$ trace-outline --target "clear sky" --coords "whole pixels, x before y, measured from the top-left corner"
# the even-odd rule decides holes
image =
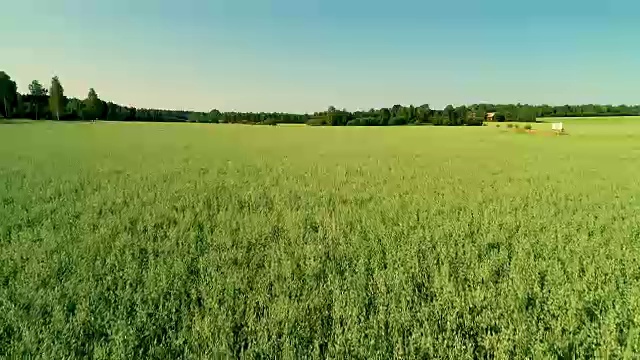
[[[332,105],[352,110],[405,104],[430,104],[434,107],[482,102],[503,103],[640,103],[640,0],[396,0],[390,1],[368,0],[0,0],[0,67],[18,82],[19,91],[26,92],[28,83],[36,78],[48,86],[52,75],[59,75],[68,96],[85,97],[89,87],[94,87],[103,100],[134,106],[208,111],[213,110],[314,112]]]

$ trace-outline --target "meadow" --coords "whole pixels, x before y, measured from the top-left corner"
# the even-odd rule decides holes
[[[0,357],[45,359],[86,357],[98,359],[166,358],[355,358],[359,359],[416,358],[635,358],[640,349],[640,118],[563,120],[570,136],[546,136],[516,133],[501,127],[318,127],[185,124],[20,122],[0,126]],[[534,124],[534,129],[550,129],[550,124]]]

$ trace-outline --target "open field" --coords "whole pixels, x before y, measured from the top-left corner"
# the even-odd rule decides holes
[[[343,128],[177,124],[27,122],[0,126],[0,357],[64,358],[89,356],[96,358],[332,358],[537,358],[634,357],[640,347],[640,119],[562,119],[570,136],[550,137],[513,133],[497,127],[425,127]],[[550,124],[534,124],[534,129],[550,128]]]

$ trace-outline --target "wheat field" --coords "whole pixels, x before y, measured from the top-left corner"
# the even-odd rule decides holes
[[[513,132],[503,127],[419,127],[343,128],[185,124],[19,122],[0,126],[0,357],[125,359],[138,358],[250,358],[364,358],[634,358],[640,351],[640,118],[564,120],[568,137]],[[534,129],[550,129],[550,124],[534,124]]]

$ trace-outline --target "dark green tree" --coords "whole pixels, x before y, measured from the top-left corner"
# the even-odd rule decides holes
[[[415,123],[416,121],[416,108],[412,105],[410,105],[407,109],[407,122],[410,123]]]
[[[446,121],[445,125],[454,125],[455,123],[455,116],[456,116],[454,107],[451,105],[447,105],[443,111],[444,119]]]
[[[73,119],[83,119],[84,121],[83,115],[83,111],[84,105],[82,101],[76,98],[71,98],[67,103],[65,109],[67,114]]]
[[[384,125],[388,125],[389,121],[391,118],[391,113],[389,109],[387,108],[382,108],[380,111],[380,124],[384,126]]]
[[[55,114],[57,120],[60,120],[60,114],[64,109],[64,90],[57,76],[53,76],[51,83],[51,86],[49,92],[50,97],[49,98],[49,108],[52,114]]]
[[[402,105],[396,104],[395,106],[394,104],[390,111],[392,117],[397,117],[402,108],[403,108]]]
[[[424,104],[420,106],[419,106],[416,111],[417,115],[417,122],[422,123],[428,123],[430,122],[431,112],[430,106],[428,104]]]
[[[87,98],[84,101],[84,108],[83,110],[84,118],[92,120],[96,119],[102,114],[103,110],[103,104],[95,90],[92,88],[90,88]]]
[[[462,125],[467,123],[468,115],[468,110],[466,106],[462,105],[462,106],[456,108],[455,111],[455,121],[454,125]]]
[[[41,83],[37,80],[33,80],[29,85],[29,91],[31,96],[32,104],[34,104],[35,110],[35,117],[37,121],[39,118],[39,113],[40,103],[43,97],[47,96],[47,89],[43,87]]]
[[[2,99],[3,107],[3,116],[7,118],[11,117],[11,108],[13,103],[17,101],[17,86],[15,82],[11,78],[8,74],[3,71],[0,71],[0,99]]]
[[[25,115],[24,95],[18,93],[16,99],[15,113],[11,114],[17,117],[24,117]]]

